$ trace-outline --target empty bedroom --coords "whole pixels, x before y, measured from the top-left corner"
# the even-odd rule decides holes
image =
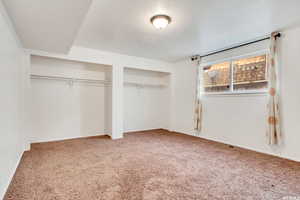
[[[0,0],[0,123],[0,199],[7,200],[300,200],[300,67],[298,59],[300,55],[300,0],[130,0]]]

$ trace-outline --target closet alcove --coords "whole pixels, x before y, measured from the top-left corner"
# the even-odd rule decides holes
[[[170,92],[170,73],[129,68],[125,68],[124,71],[124,131],[127,132],[156,129],[168,129],[169,120]]]
[[[30,104],[31,110],[30,115],[32,120],[31,129],[31,142],[39,142],[91,136],[109,134],[111,131],[111,99],[112,95],[111,88],[111,66],[81,62],[52,58],[36,56],[31,56],[31,83]]]

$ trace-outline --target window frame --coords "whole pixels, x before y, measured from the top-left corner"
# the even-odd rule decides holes
[[[266,67],[268,66],[268,62],[269,50],[260,50],[262,51],[257,51],[237,56],[228,57],[224,59],[215,60],[215,61],[201,63],[199,67],[199,73],[198,75],[200,79],[200,82],[199,82],[201,90],[201,94],[205,95],[206,96],[231,95],[252,95],[250,94],[259,95],[266,95],[268,90],[268,88],[263,89],[249,90],[234,90],[233,85],[234,87],[233,80],[234,82],[233,75],[233,62],[240,59],[249,58],[257,56],[266,55]],[[230,69],[231,75],[230,73],[231,78],[230,89],[229,91],[219,92],[206,92],[204,89],[203,85],[201,84],[203,79],[203,68],[212,65],[222,63],[224,62],[230,62]]]

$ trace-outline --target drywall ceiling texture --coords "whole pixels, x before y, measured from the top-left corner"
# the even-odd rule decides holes
[[[75,39],[92,1],[93,0],[46,0],[42,1],[38,0],[23,1],[15,0],[3,0],[3,1],[8,12],[14,23],[17,32],[22,42],[24,48],[39,50],[58,53],[67,53],[72,46]]]
[[[300,0],[254,0],[250,1],[244,0],[228,0],[224,1],[216,0],[142,0],[131,0],[130,2],[122,0],[98,0],[93,2],[91,7],[75,42],[76,45],[124,54],[169,61],[174,61],[193,54],[201,54],[266,35],[275,30],[293,26],[300,22],[299,8],[300,4]],[[163,13],[171,16],[173,20],[170,26],[163,30],[157,30],[150,24],[149,20],[153,15]]]
[[[176,61],[194,54],[201,54],[266,35],[275,30],[283,29],[300,24],[300,17],[298,13],[300,5],[300,0],[254,0],[250,1],[244,0],[228,0],[224,1],[216,0],[132,0],[128,1],[120,0],[46,0],[42,1],[36,0],[25,1],[13,0],[3,0],[19,34],[25,48],[47,51],[53,53],[67,53],[71,46],[78,46],[134,56],[170,61]],[[155,29],[150,23],[150,19],[154,14],[169,14],[173,20],[170,26],[162,30]]]

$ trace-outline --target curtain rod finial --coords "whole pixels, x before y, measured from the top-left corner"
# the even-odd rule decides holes
[[[190,56],[192,57],[190,58],[192,62],[195,61],[199,61],[200,59],[200,55],[192,55],[194,56]]]
[[[276,37],[281,37],[282,34],[279,32]]]
[[[279,32],[274,32],[270,35],[273,37],[277,38],[281,37],[281,33]]]

